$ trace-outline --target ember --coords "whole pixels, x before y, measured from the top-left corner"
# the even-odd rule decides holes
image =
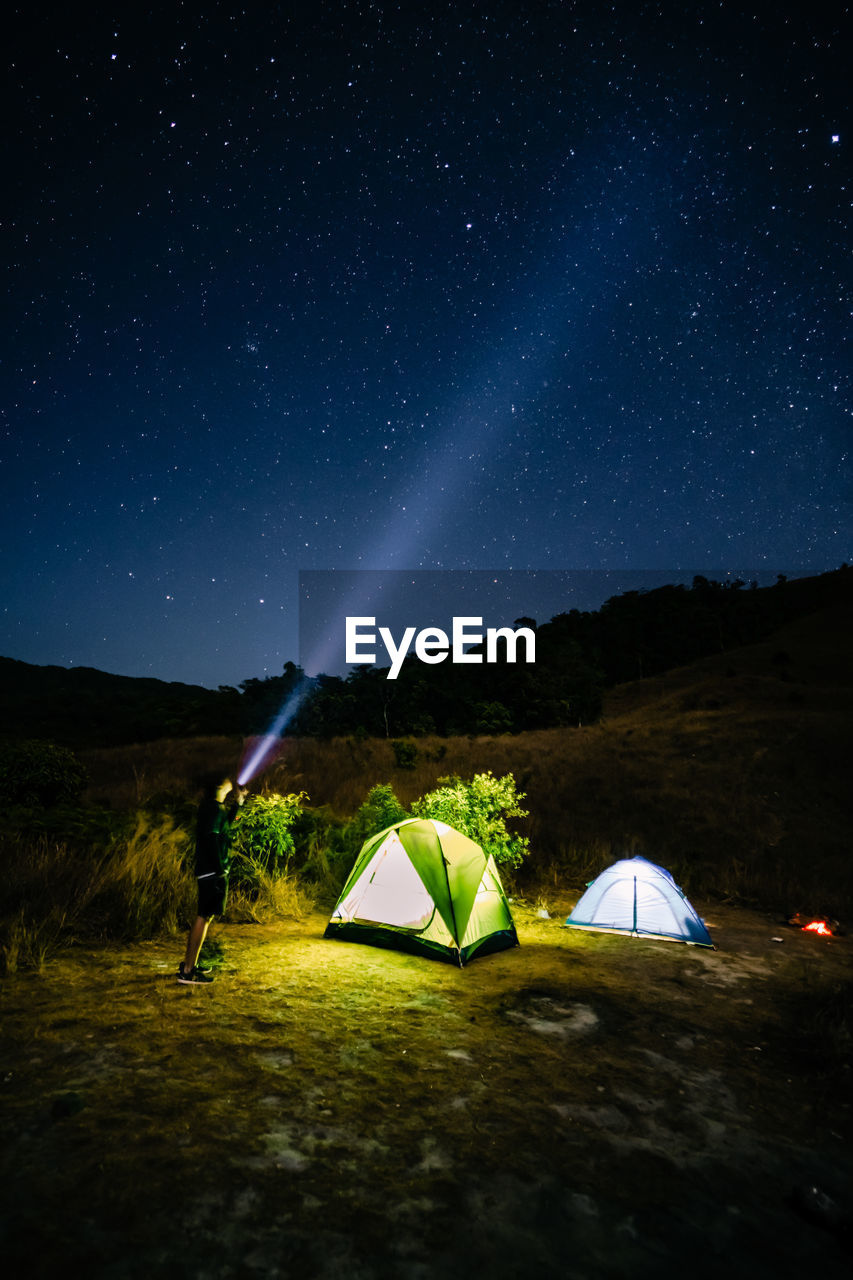
[[[809,931],[817,934],[821,936],[832,936],[832,932],[824,920],[815,920],[803,926],[803,931]]]

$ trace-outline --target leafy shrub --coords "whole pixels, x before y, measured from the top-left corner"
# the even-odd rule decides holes
[[[337,894],[352,866],[353,854],[346,838],[349,823],[335,815],[328,805],[303,811],[294,829],[296,849],[292,864],[304,886],[315,888],[322,893]]]
[[[389,784],[378,784],[372,788],[352,819],[344,822],[325,807],[305,813],[297,841],[297,853],[305,859],[298,865],[301,880],[315,886],[322,892],[337,895],[344,883],[365,840],[395,823],[411,816],[403,806]]]
[[[87,780],[87,772],[72,751],[47,742],[33,740],[4,744],[0,749],[0,803],[33,806],[51,806],[64,802],[71,802],[77,800]]]
[[[236,827],[232,848],[232,878],[235,883],[243,882],[258,883],[261,871],[275,876],[285,874],[295,848],[294,829],[301,812],[303,802],[307,797],[305,792],[252,796],[246,801]]]
[[[373,787],[347,827],[345,833],[345,844],[353,854],[357,853],[366,839],[389,826],[410,816],[397,797],[390,784],[378,784]]]
[[[488,772],[476,774],[470,782],[454,777],[439,778],[439,787],[415,802],[411,808],[415,816],[440,820],[469,836],[499,863],[512,867],[518,867],[530,850],[528,837],[511,834],[506,827],[506,818],[528,816],[528,812],[520,806],[525,794],[517,794],[515,781],[511,772],[498,779]]]

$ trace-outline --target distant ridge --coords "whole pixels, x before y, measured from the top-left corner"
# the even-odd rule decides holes
[[[766,589],[696,578],[692,588],[670,586],[616,596],[595,613],[566,612],[539,626],[536,669],[505,668],[491,674],[482,667],[423,667],[409,659],[394,689],[396,721],[377,722],[376,671],[354,675],[347,681],[325,676],[314,682],[316,696],[289,731],[299,736],[331,736],[365,732],[372,736],[430,733],[501,732],[594,722],[605,690],[641,679],[641,684],[702,658],[733,653],[768,636],[795,619],[823,612],[849,613],[853,596],[853,570],[846,567],[817,576],[786,580]],[[290,662],[282,675],[217,690],[184,683],[111,674],[92,667],[39,666],[0,656],[0,738],[41,738],[72,747],[115,746],[164,738],[261,733],[302,673]],[[433,727],[418,727],[418,697],[436,716]],[[482,707],[495,727],[484,727]],[[441,706],[448,708],[445,724],[438,713]]]
[[[131,677],[112,674],[90,667],[63,668],[57,665],[40,666],[0,656],[0,736],[7,738],[46,738],[64,745],[114,745],[169,736],[184,736],[222,731],[222,694],[202,687],[147,677]]]

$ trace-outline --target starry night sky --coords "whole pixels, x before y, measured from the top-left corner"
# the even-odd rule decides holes
[[[299,569],[775,569],[818,572],[850,558],[850,317],[849,12],[846,5],[695,3],[434,3],[179,4],[19,7],[4,34],[3,337],[0,368],[3,473],[1,654],[25,660],[216,685],[274,673],[296,655]],[[518,600],[514,614],[536,614],[536,601]]]

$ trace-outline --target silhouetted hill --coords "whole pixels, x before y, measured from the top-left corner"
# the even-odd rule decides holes
[[[0,736],[48,739],[67,746],[110,745],[174,736],[188,736],[221,730],[223,704],[221,694],[202,687],[145,678],[119,676],[88,667],[39,666],[4,657],[0,661]]]

